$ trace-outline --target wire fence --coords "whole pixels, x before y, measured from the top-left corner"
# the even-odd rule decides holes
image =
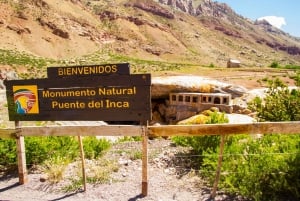
[[[265,155],[272,157],[277,155],[288,156],[295,154],[296,153],[281,153],[276,152],[260,153],[228,153],[224,152],[225,141],[225,136],[229,135],[252,134],[299,134],[300,128],[300,122],[265,122],[263,123],[237,124],[189,125],[179,126],[168,125],[168,126],[106,126],[66,126],[44,127],[17,127],[16,129],[4,130],[6,129],[0,130],[0,136],[15,138],[17,139],[18,167],[20,183],[26,183],[26,166],[32,164],[26,164],[25,153],[25,147],[23,138],[29,136],[77,136],[81,140],[80,136],[123,136],[142,136],[141,150],[142,166],[142,195],[147,195],[148,177],[148,136],[193,136],[216,135],[221,135],[220,149],[218,154],[212,156],[215,157],[216,171],[210,171],[216,173],[215,180],[212,191],[211,197],[214,198],[220,177],[220,175],[230,174],[230,171],[225,171],[222,173],[222,160],[227,157],[240,156],[244,157],[253,156],[257,157]],[[186,162],[185,165],[175,165],[174,168],[178,170],[175,174],[182,175],[189,171],[194,170],[201,172],[202,170],[190,164],[190,166],[186,167]],[[209,154],[197,155],[189,155],[185,153],[174,157],[178,160],[187,159],[189,164],[193,160],[190,158],[194,158],[213,157]],[[85,159],[81,153],[82,165],[84,175],[84,163]],[[170,165],[171,160],[167,160],[165,164]],[[81,145],[81,152],[84,150]]]
[[[202,173],[202,171],[199,162],[203,157],[217,157],[219,154],[195,154],[178,152],[176,153],[171,153],[172,157],[167,157],[163,154],[159,159],[161,163],[162,161],[165,168],[175,168],[175,174],[178,174],[178,176],[183,175],[191,171],[197,171],[197,173]],[[119,156],[115,158],[116,162],[121,156],[127,155],[128,159],[137,160],[141,159],[141,157],[134,158],[129,156],[137,152],[142,152],[139,150],[140,146],[140,141],[130,142],[124,142],[116,143],[120,145],[112,148],[109,151]],[[272,156],[276,155],[289,156],[293,155],[296,156],[298,152],[283,153],[275,152],[271,152],[267,153],[231,153],[223,153],[224,161],[226,157],[229,161],[231,156],[238,156],[242,157],[251,156],[257,157],[266,156]],[[175,146],[163,144],[162,146],[153,148],[149,147],[149,153],[150,157],[149,162],[152,163],[162,154],[168,149],[172,148],[176,150]],[[7,162],[1,166],[15,167],[17,169],[18,164],[17,161],[11,163]],[[71,158],[74,156],[74,152],[64,152],[64,158]],[[50,159],[57,155],[52,151],[47,153],[47,158]],[[43,164],[31,163],[26,163],[26,167],[31,167]],[[220,173],[224,175],[239,173],[240,172],[229,171]],[[85,155],[92,155],[92,152],[85,151]],[[206,173],[215,173],[215,171],[206,171]],[[78,155],[75,160],[79,160],[79,152]],[[169,140],[160,139],[163,141],[169,142]],[[41,156],[37,155],[35,156],[38,158]],[[283,174],[285,172],[280,172]]]

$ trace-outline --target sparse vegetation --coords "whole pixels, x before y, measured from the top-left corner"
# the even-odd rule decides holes
[[[86,168],[90,170],[86,174],[87,183],[94,184],[101,184],[110,182],[114,182],[112,178],[111,179],[111,174],[118,171],[119,167],[115,162],[104,159],[103,158],[99,158],[99,159],[91,161],[91,162],[86,164]],[[79,166],[80,166],[78,162],[76,167],[77,169],[77,174],[75,177],[74,175],[70,178],[66,178],[70,180],[70,184],[67,185],[62,187],[63,192],[73,192],[79,190],[82,186],[82,180],[83,180],[82,176],[82,172]]]
[[[4,140],[0,139],[0,169],[1,167],[5,168],[4,167],[8,168],[12,166],[15,166],[16,162],[16,144],[15,140],[11,140],[11,139]]]
[[[300,162],[299,158],[300,154],[299,149],[300,139],[300,135],[266,135],[259,138],[252,136],[241,135],[239,136],[230,136],[227,139],[223,156],[222,170],[222,174],[219,187],[231,193],[238,193],[258,201],[268,200],[272,201],[285,200],[298,200],[300,195],[299,192],[300,187],[299,172]],[[204,152],[205,156],[201,169],[206,178],[209,178],[212,184],[214,179],[214,174],[211,173],[216,170],[219,148],[214,152],[209,150]]]
[[[141,141],[142,138],[139,136],[125,136],[123,137],[119,139],[118,138],[118,143],[126,142],[131,141]]]
[[[25,138],[26,156],[27,165],[30,166],[41,164],[49,158],[67,158],[71,161],[75,159],[75,158],[79,156],[79,151],[78,144],[77,140],[73,137],[53,137],[49,136],[51,137],[27,137]]]
[[[98,139],[95,137],[88,136],[83,139],[83,146],[85,153],[85,157],[88,159],[95,159],[101,156],[105,150],[109,149],[111,145],[111,144],[108,140],[104,138],[100,139]]]
[[[133,160],[142,159],[142,152],[140,151],[134,151],[134,152],[130,154],[130,159]]]
[[[287,85],[283,83],[280,79],[276,78],[272,80],[267,80],[268,84],[268,90],[266,93],[266,98],[262,99],[262,98],[257,97],[249,103],[249,108],[252,110],[257,112],[257,116],[260,121],[296,121],[300,120],[300,89],[294,89],[290,90]]]
[[[73,137],[25,137],[26,157],[27,165],[30,167],[34,165],[39,165],[45,162],[49,163],[49,158],[55,162],[60,161],[58,159],[64,159],[68,161],[73,161],[79,157],[79,152],[78,141]],[[109,141],[105,139],[101,139],[99,140],[94,137],[86,137],[88,138],[83,140],[83,145],[85,149],[85,156],[89,159],[95,159],[102,155],[104,151],[108,149],[110,145]],[[0,139],[0,165],[6,166],[7,165],[16,165],[16,144],[14,140],[8,140]]]
[[[279,68],[280,67],[278,62],[277,61],[273,61],[270,66],[272,68]]]
[[[63,187],[62,190],[65,192],[75,192],[79,190],[82,186],[82,178],[72,178],[71,180],[71,184],[68,185]]]
[[[25,53],[21,53],[16,51],[10,50],[6,50],[0,49],[0,64],[6,64],[12,66],[16,65],[20,65],[28,67],[37,68],[39,69],[43,67],[47,66],[48,62],[54,62],[51,60],[47,60],[43,58],[38,58],[31,55]]]
[[[198,154],[202,156],[204,152],[209,151],[215,152],[220,142],[220,136],[205,136],[187,137],[177,136],[171,139],[177,144],[183,146],[190,146],[196,154]],[[209,114],[209,118],[203,123],[210,124],[223,123],[227,123],[228,119],[226,118],[224,113],[212,112],[210,113]]]
[[[47,176],[47,180],[51,183],[57,183],[63,179],[63,176],[66,168],[70,161],[66,157],[56,156],[58,157],[53,157],[48,159],[45,161],[44,162],[41,169]]]
[[[300,66],[298,65],[286,65],[285,68],[288,69],[293,69],[300,70]]]
[[[6,50],[0,49],[0,64],[6,65],[14,67],[16,71],[18,71],[17,67],[23,66],[21,67],[26,67],[27,71],[27,73],[21,73],[19,74],[20,78],[24,79],[35,78],[39,78],[46,77],[46,67],[52,63],[54,63],[54,60],[36,57],[25,53],[11,50]]]
[[[300,68],[300,66],[298,65],[290,64],[283,66],[282,66],[276,61],[275,61],[271,63],[270,67],[273,68],[289,69],[299,70]]]
[[[258,201],[265,200],[276,201],[284,199],[297,200],[300,198],[300,168],[299,151],[300,139],[300,135],[286,135],[283,134],[279,135],[249,136],[248,135],[228,136],[226,141],[225,150],[223,156],[222,174],[219,187],[233,194],[238,193],[254,200]],[[277,78],[273,80],[267,80],[269,89],[264,99],[257,98],[250,104],[250,108],[258,112],[258,116],[261,121],[292,121],[299,120],[300,114],[299,104],[300,96],[299,89],[291,90]],[[212,172],[216,171],[219,154],[219,138],[216,136],[205,137],[193,137],[189,138],[181,137],[176,137],[175,142],[180,145],[191,146],[196,154],[199,154],[200,160],[199,167],[200,171],[200,175],[210,179],[212,185],[216,176]],[[224,122],[224,118],[214,115],[212,123],[219,123]]]
[[[118,164],[115,163],[115,162],[104,159],[99,159],[101,160],[98,160],[94,163],[89,163],[91,164],[87,167],[90,171],[87,176],[87,180],[89,183],[96,184],[101,184],[106,183],[111,180],[111,176],[110,176],[112,172],[117,172],[119,168]]]

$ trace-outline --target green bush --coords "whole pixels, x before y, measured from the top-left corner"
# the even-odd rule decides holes
[[[285,68],[288,69],[300,69],[300,66],[296,65],[286,65]]]
[[[9,167],[7,166],[12,166],[16,165],[17,156],[16,149],[16,144],[15,140],[7,139],[0,139],[0,166],[4,166]]]
[[[110,148],[111,144],[109,141],[103,138],[104,139],[98,139],[95,137],[85,137],[83,140],[83,146],[85,154],[85,157],[89,159],[95,159],[102,155],[104,150],[106,150]]]
[[[220,136],[197,136],[189,137],[177,136],[172,138],[172,141],[181,146],[191,146],[196,155],[197,154],[202,155],[204,151],[212,151],[212,152],[216,151],[216,150],[220,143]],[[224,123],[228,123],[228,117],[227,119],[224,113],[214,112],[210,112],[208,120],[204,123],[209,124]]]
[[[65,158],[70,161],[74,160],[80,155],[78,142],[77,138],[73,137],[66,136],[62,136],[56,137],[51,136],[47,137],[25,137],[25,146],[26,160],[27,166],[30,166],[40,164],[52,158]],[[102,153],[102,152],[110,147],[110,142],[105,139],[101,139],[99,140],[94,137],[85,137],[83,140],[83,145],[86,157],[92,159],[99,157]],[[4,140],[0,139],[0,165],[5,166],[9,166],[17,163],[16,143],[15,140]]]
[[[225,148],[222,169],[223,175],[220,182],[220,187],[232,193],[238,193],[256,200],[300,200],[300,163],[299,159],[300,151],[300,135],[266,135],[259,138],[252,136],[236,136],[228,138]],[[268,90],[264,99],[256,97],[249,105],[249,108],[256,112],[260,121],[289,121],[300,120],[300,93],[299,89],[290,90],[282,81],[277,78],[273,80],[268,80]],[[204,175],[213,180],[215,175],[210,173],[216,170],[219,147],[214,151],[204,150],[205,157],[201,167],[204,172]],[[295,83],[299,86],[299,82]]]
[[[241,136],[230,137],[227,141],[224,152],[223,159],[222,170],[223,174],[220,180],[219,187],[231,193],[238,193],[253,199],[256,200],[281,200],[281,198],[287,198],[285,200],[296,200],[300,198],[300,146],[300,135],[267,135],[260,138],[256,138],[253,136]],[[201,167],[203,174],[213,182],[215,175],[210,173],[216,170],[218,154],[219,150],[217,149],[215,153],[209,152],[205,152],[206,156]]]
[[[50,158],[57,157],[66,157],[72,160],[77,157],[79,156],[79,151],[77,138],[64,136],[55,137],[49,136],[51,137],[25,137],[26,160],[26,162],[29,166],[43,163],[46,160]]]
[[[270,66],[272,68],[279,68],[280,67],[278,62],[277,61],[273,61]]]
[[[298,65],[290,64],[283,66],[280,65],[277,61],[273,61],[270,65],[271,68],[275,68],[286,69],[292,69],[299,70],[300,68],[300,66]]]
[[[300,121],[300,90],[296,89],[290,90],[287,85],[286,85],[279,79],[277,78],[273,80],[268,80],[268,89],[266,93],[266,97],[264,99],[257,97],[252,101],[248,105],[249,109],[257,112],[257,116],[260,121]]]
[[[245,135],[231,136],[227,138],[223,156],[222,173],[219,184],[220,188],[228,192],[237,193],[257,201],[266,200],[270,201],[287,200],[300,200],[300,135],[276,135],[251,136]],[[260,121],[289,121],[300,120],[300,92],[298,88],[291,90],[277,78],[273,80],[268,80],[268,90],[264,99],[256,97],[249,105],[249,108],[257,112]],[[199,165],[204,177],[208,178],[212,185],[214,181],[217,165],[219,150],[219,138],[215,136],[200,137],[202,138],[190,137],[192,138],[178,137],[174,138],[176,143],[185,146],[190,146],[199,154],[201,159]],[[207,121],[206,123],[221,123],[224,119],[218,115],[211,119],[211,122]],[[297,86],[299,86],[299,72],[295,78]]]

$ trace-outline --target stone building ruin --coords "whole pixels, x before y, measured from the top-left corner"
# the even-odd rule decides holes
[[[187,118],[195,115],[205,110],[207,110],[213,107],[218,107],[219,111],[227,113],[232,113],[233,109],[231,97],[231,94],[221,93],[197,93],[182,92],[178,93],[169,93],[169,104],[167,108],[166,117],[167,122],[176,122]]]

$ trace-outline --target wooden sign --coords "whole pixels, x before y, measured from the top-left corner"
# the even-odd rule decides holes
[[[128,75],[130,74],[130,70],[129,63],[119,63],[117,64],[106,64],[94,65],[76,66],[56,67],[49,67],[47,68],[47,72],[48,78],[56,78],[75,77],[97,76],[112,75],[116,74],[119,75]]]
[[[151,78],[150,74],[134,74],[130,75],[121,75],[99,76],[81,77],[72,77],[62,79],[56,78],[21,80],[13,80],[5,81],[7,91],[7,95],[9,115],[9,120],[16,121],[57,120],[91,120],[114,121],[146,121],[151,119],[151,99],[150,92]]]

